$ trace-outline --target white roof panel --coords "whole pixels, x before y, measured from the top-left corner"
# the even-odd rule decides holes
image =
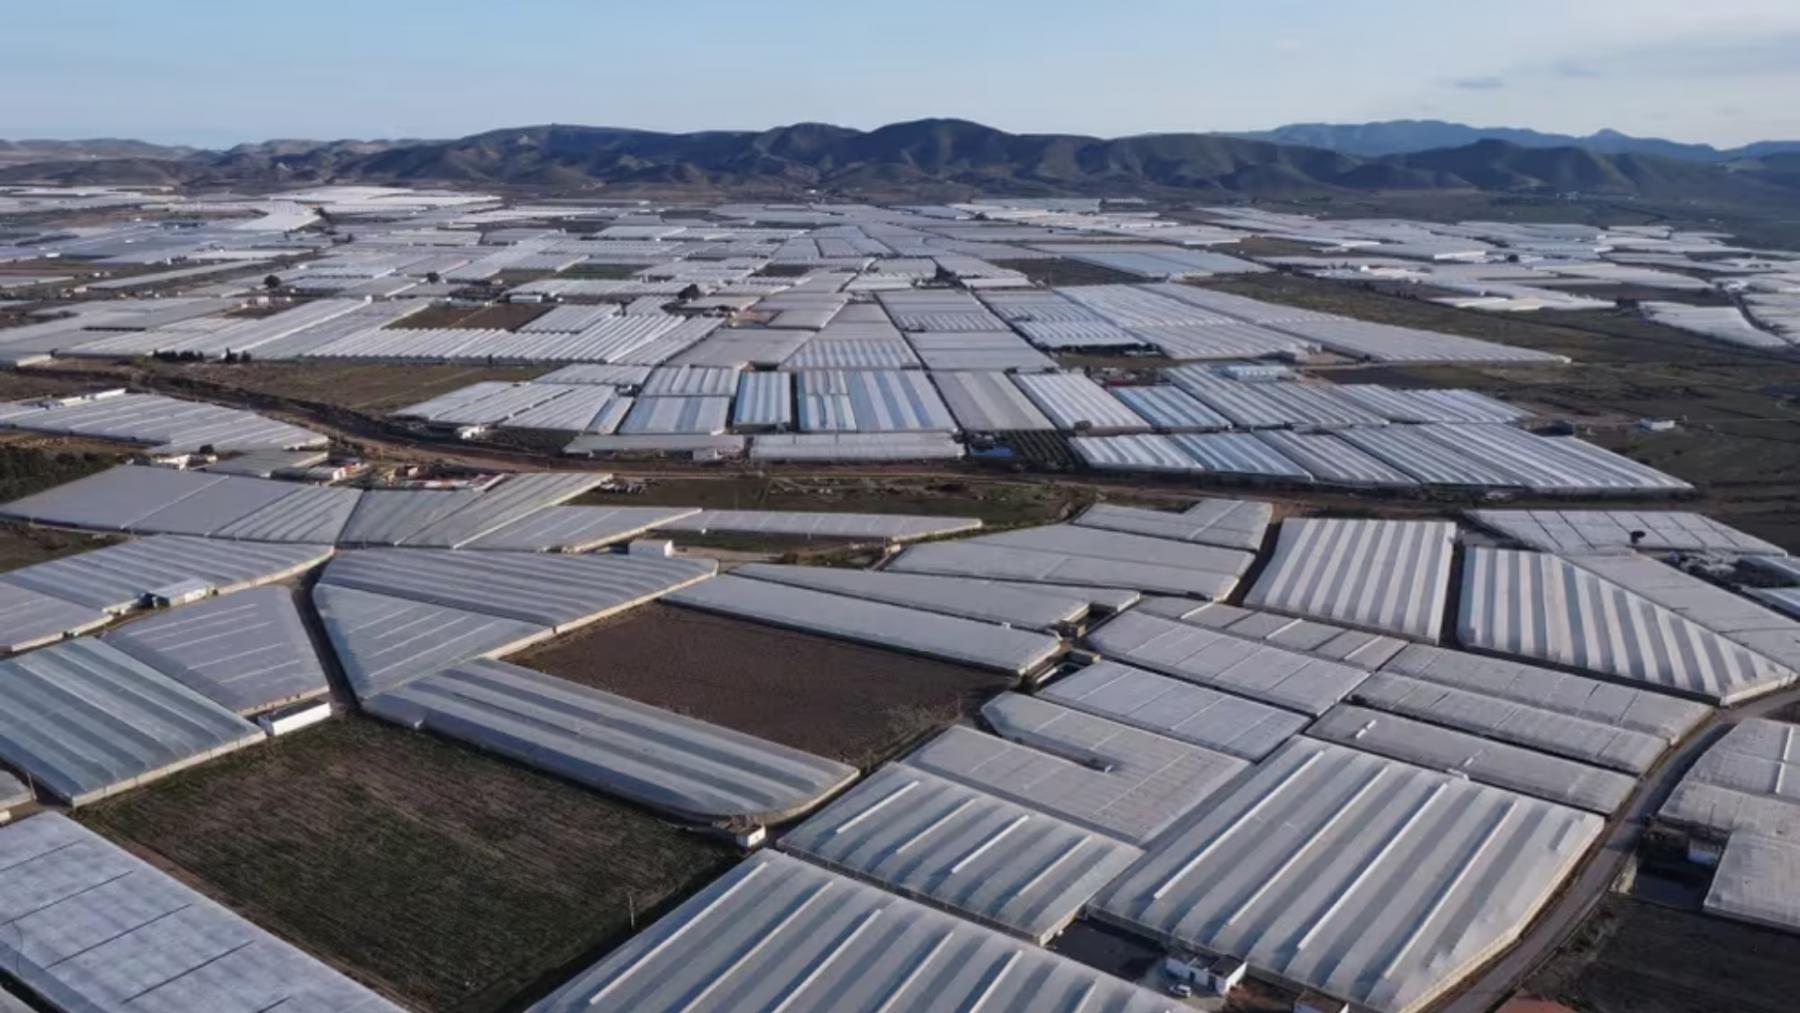
[[[1731,837],[1746,834],[1800,841],[1800,725],[1752,717],[1735,725],[1700,757],[1665,803],[1658,817],[1681,826],[1700,828]]]
[[[970,579],[813,566],[795,566],[751,563],[734,569],[733,575],[801,587],[983,621],[1032,629],[1048,630],[1078,621],[1089,612],[1089,602],[1073,595],[1058,595],[1052,587],[1038,590],[999,586]]]
[[[1341,703],[1307,729],[1309,736],[1555,802],[1605,815],[1619,810],[1637,785],[1634,776],[1415,719]]]
[[[262,741],[262,731],[224,707],[95,637],[72,640],[0,661],[0,756],[58,797],[78,807],[199,762]]]
[[[991,432],[1015,430],[1052,430],[1057,428],[1004,372],[936,372],[932,376],[949,410],[962,430],[973,432]]]
[[[1013,380],[1025,393],[1060,429],[1068,431],[1142,431],[1153,427],[1106,389],[1084,375],[1071,373],[1013,374]]]
[[[1177,513],[1104,503],[1095,504],[1072,520],[1075,525],[1251,551],[1259,550],[1272,515],[1271,504],[1259,501],[1207,498]]]
[[[798,537],[844,538],[865,538],[901,541],[976,530],[982,526],[980,519],[945,516],[763,510],[705,510],[673,520],[659,527],[665,531],[742,532]]]
[[[134,609],[145,595],[178,585],[198,583],[222,594],[291,576],[308,570],[329,558],[333,549],[324,545],[243,543],[170,535],[138,539],[1,573],[0,581],[105,611],[118,612]]]
[[[1771,553],[1785,556],[1780,548],[1698,513],[1682,511],[1586,510],[1470,510],[1470,519],[1530,547],[1544,551],[1580,553],[1634,547],[1647,551],[1658,550],[1747,553]],[[1633,543],[1633,533],[1642,532],[1644,537]]]
[[[258,1013],[273,1009],[342,1013],[400,1013],[400,1008],[64,815],[47,811],[0,830],[0,920],[10,927],[0,942],[0,957],[10,973],[36,993],[56,997],[57,1009],[92,1011],[130,1009],[161,1013],[204,1010],[210,1013]]]
[[[774,851],[762,851],[751,857],[530,1009],[534,1013],[572,1013],[597,1009],[631,1010],[635,1013],[724,1013],[729,1010],[778,1008],[795,1013],[880,1009],[885,1013],[922,1013],[950,1008],[1029,1009],[1046,1013],[1166,1013],[1168,1003],[1160,996],[1037,947]]]
[[[1099,661],[1045,685],[1039,695],[1044,699],[1200,747],[1252,761],[1260,760],[1308,725],[1305,715],[1111,661]]]
[[[1546,554],[1480,547],[1466,549],[1459,626],[1459,638],[1467,646],[1580,668],[1614,678],[1726,704],[1793,684],[1796,673],[1643,597],[1560,558]]]
[[[591,787],[691,820],[776,822],[805,812],[857,776],[853,767],[596,689],[499,662],[479,659],[467,661],[363,700],[363,707],[385,720],[446,735]]]
[[[1089,635],[1088,642],[1099,653],[1134,666],[1315,716],[1321,714],[1357,687],[1368,674],[1362,670],[1289,651],[1274,646],[1130,610],[1108,621]]]
[[[1435,643],[1439,638],[1448,596],[1449,577],[1456,532],[1455,524],[1447,521],[1406,521],[1310,518],[1284,521],[1273,558],[1245,599],[1246,606],[1316,618]]]
[[[103,641],[234,712],[250,714],[328,693],[327,676],[289,588],[265,587],[159,613],[106,634]]]
[[[1020,674],[1036,670],[1060,652],[1062,644],[1057,637],[869,600],[728,575],[671,594],[667,600],[675,604],[819,634]]]
[[[1091,897],[1142,854],[1136,847],[901,762],[885,766],[799,826],[784,834],[778,847],[832,869],[868,880],[899,894],[950,909],[974,921],[1043,944],[1071,922]]]
[[[1383,672],[1402,675],[1453,689],[1472,692],[1509,704],[1525,705],[1616,728],[1653,735],[1669,746],[1681,740],[1712,712],[1707,705],[1661,693],[1525,664],[1520,662],[1415,643],[1404,648],[1383,666]],[[1495,713],[1505,714],[1503,705]]]
[[[714,560],[693,558],[658,558],[611,553],[590,555],[488,552],[427,549],[368,549],[341,553],[321,574],[320,584],[355,589],[553,627],[560,631],[642,603],[711,576],[717,568]]]
[[[1299,737],[1161,839],[1092,905],[1097,916],[1173,945],[1239,957],[1263,972],[1384,1013],[1407,1013],[1422,1008],[1515,941],[1604,828],[1600,817],[1351,749]]]

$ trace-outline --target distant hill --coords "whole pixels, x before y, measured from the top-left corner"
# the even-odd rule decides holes
[[[1373,156],[1215,134],[1152,134],[1110,139],[1062,134],[1014,134],[959,119],[927,119],[862,131],[809,122],[762,131],[711,131],[675,134],[619,128],[549,125],[509,128],[446,141],[276,141],[165,157],[71,157],[0,167],[0,182],[33,181],[234,186],[332,182],[457,184],[572,189],[603,187],[701,187],[715,190],[992,193],[1060,195],[1161,194],[1185,196],[1433,189],[1596,193],[1664,199],[1800,201],[1792,164],[1777,154],[1719,164],[1628,152],[1611,154],[1576,146],[1541,147],[1494,140],[1399,154]]]
[[[129,139],[89,139],[85,140],[40,140],[0,141],[0,164],[36,161],[70,161],[95,159],[146,158],[163,160],[189,157],[199,152],[197,148],[159,145]]]
[[[1300,123],[1283,126],[1271,130],[1233,133],[1228,136],[1285,144],[1318,147],[1361,156],[1376,157],[1466,146],[1485,140],[1499,140],[1523,147],[1577,147],[1607,154],[1637,154],[1700,162],[1718,163],[1788,151],[1800,151],[1800,141],[1763,141],[1732,149],[1653,138],[1634,137],[1608,128],[1586,136],[1547,133],[1523,128],[1479,127],[1437,120],[1398,120],[1355,124]]]

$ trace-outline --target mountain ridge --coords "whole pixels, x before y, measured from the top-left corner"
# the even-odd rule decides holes
[[[1765,140],[1730,148],[1651,137],[1635,137],[1607,127],[1584,136],[1512,127],[1477,127],[1453,121],[1404,119],[1358,123],[1291,123],[1267,130],[1223,132],[1228,136],[1287,144],[1313,146],[1369,157],[1412,153],[1450,147],[1461,147],[1483,140],[1501,140],[1523,147],[1580,147],[1608,154],[1644,154],[1711,164],[1758,158],[1779,152],[1800,151],[1800,141]]]
[[[628,128],[549,124],[502,128],[447,140],[321,142],[278,140],[160,158],[142,152],[114,159],[73,157],[0,167],[0,182],[216,186],[316,183],[427,183],[572,189],[654,187],[854,192],[938,189],[1019,194],[1215,194],[1442,189],[1554,192],[1578,191],[1664,199],[1800,199],[1791,166],[1748,159],[1724,165],[1628,152],[1608,154],[1581,147],[1541,147],[1489,139],[1462,146],[1376,156],[1218,134],[1156,133],[1109,139],[1077,134],[1013,134],[963,119],[931,117],[863,131],[816,122],[765,129],[669,133]]]

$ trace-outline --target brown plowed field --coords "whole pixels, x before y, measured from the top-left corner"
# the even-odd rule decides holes
[[[976,710],[985,699],[1014,683],[1009,677],[943,662],[755,624],[666,605],[651,604],[508,658],[515,663],[856,765],[866,771],[940,727]]]

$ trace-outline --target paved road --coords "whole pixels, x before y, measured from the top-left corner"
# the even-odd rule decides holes
[[[1648,824],[1696,759],[1730,726],[1747,718],[1763,716],[1789,704],[1800,702],[1800,688],[1780,692],[1734,707],[1716,711],[1679,745],[1649,775],[1621,813],[1608,825],[1602,845],[1514,947],[1489,967],[1479,977],[1438,1008],[1438,1013],[1488,1013],[1509,997],[1537,967],[1555,953],[1599,903],[1635,851]]]

